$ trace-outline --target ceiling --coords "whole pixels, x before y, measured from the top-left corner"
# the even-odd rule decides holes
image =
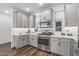
[[[31,13],[36,12],[45,8],[53,6],[52,7],[59,5],[64,5],[66,3],[43,3],[43,5],[39,5],[39,3],[0,3],[0,13],[4,13],[5,10],[9,11],[10,13],[11,7],[16,7],[21,9],[24,10],[28,13]],[[26,8],[30,8],[30,11],[26,11],[26,9]]]

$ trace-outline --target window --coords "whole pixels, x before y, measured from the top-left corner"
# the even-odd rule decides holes
[[[56,25],[56,31],[62,31],[61,27],[62,25],[61,21],[56,21],[55,27]]]

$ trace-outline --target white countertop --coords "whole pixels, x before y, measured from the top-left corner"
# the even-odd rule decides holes
[[[38,35],[38,33],[20,33],[22,34],[19,33],[17,34],[13,34],[15,35],[19,35],[17,36],[22,35],[35,35],[45,37],[52,37],[63,38],[67,38],[74,39],[77,43],[78,39],[78,38],[74,36],[68,36],[64,35],[66,36],[62,35],[53,35],[49,36],[43,35]]]
[[[18,34],[13,34],[16,35],[39,35],[36,33],[16,33]]]
[[[51,35],[51,37],[56,37],[67,38],[75,38],[72,36],[68,36],[64,35],[66,36],[62,35]]]
[[[49,37],[55,37],[66,38],[75,38],[72,36],[68,36],[64,35],[66,36],[62,35],[53,35],[49,36],[43,35],[39,35],[36,33],[20,33],[22,34],[18,33],[20,34],[13,34],[16,35],[36,35],[46,37],[44,36]]]

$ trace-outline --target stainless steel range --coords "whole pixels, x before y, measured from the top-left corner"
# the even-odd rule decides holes
[[[50,32],[45,33],[47,32],[45,32],[43,32],[39,34],[38,39],[38,48],[45,51],[50,52],[50,35],[52,35],[52,33]]]

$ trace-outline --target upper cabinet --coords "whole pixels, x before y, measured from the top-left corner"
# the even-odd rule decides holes
[[[29,28],[35,28],[36,26],[36,15],[33,14],[29,16]]]
[[[75,4],[68,4],[70,5],[66,5],[65,8],[66,19],[65,23],[66,21],[66,26],[79,26],[79,9],[77,5]]]
[[[28,18],[27,14],[24,13],[24,12],[14,9],[12,9],[12,23],[14,28],[28,28]]]
[[[22,26],[22,17],[21,13],[17,13],[16,11],[16,16],[15,20],[16,22],[16,26],[14,27],[21,28]]]
[[[59,32],[63,31],[63,27],[65,26],[65,11],[64,6],[60,6],[52,8],[53,10],[53,28],[54,32]]]
[[[67,4],[69,5],[64,5],[51,8],[48,9],[43,11],[34,13],[30,15],[27,14],[23,11],[18,10],[14,8],[14,10],[12,7],[12,23],[14,28],[29,28],[27,27],[32,28],[42,29],[43,27],[43,30],[47,30],[47,27],[50,31],[49,27],[50,29],[51,27],[54,32],[57,31],[55,32],[59,32],[63,31],[63,29],[66,25],[66,27],[69,26],[79,26],[79,9],[77,5],[75,4]]]
[[[53,17],[52,19],[53,15],[53,10],[51,9],[49,9],[41,12],[40,13],[40,18],[39,25],[40,23],[40,28],[51,28],[52,26]]]
[[[53,12],[52,8],[39,12],[35,13],[36,17],[35,23],[36,21],[35,25],[36,23],[35,28],[39,29],[38,30],[38,31],[49,30],[50,30],[50,28],[54,27],[52,26],[53,22],[52,24],[53,18],[52,20],[53,15],[52,17],[53,13]]]
[[[22,27],[24,28],[28,28],[28,17],[26,15],[22,15]]]

